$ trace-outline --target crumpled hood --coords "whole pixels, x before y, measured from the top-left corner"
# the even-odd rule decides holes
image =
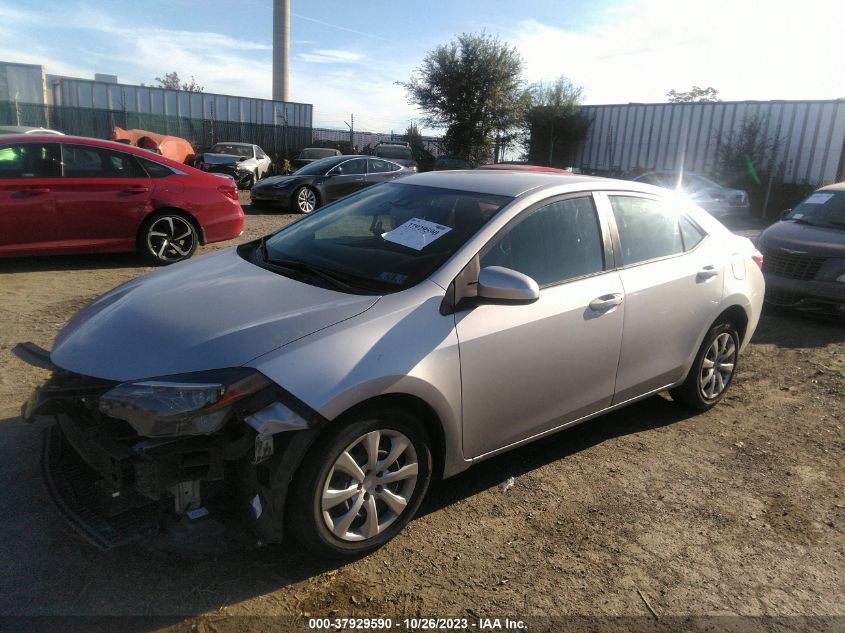
[[[845,257],[845,230],[836,228],[819,227],[788,221],[780,221],[766,229],[758,239],[758,245],[762,248],[775,250],[784,249],[806,253],[811,256],[824,257]]]
[[[205,153],[203,156],[203,161],[208,164],[221,165],[234,164],[240,162],[254,161],[254,159],[244,157],[235,155],[212,153]]]
[[[281,346],[363,312],[376,303],[378,297],[345,294],[299,282],[258,267],[244,260],[231,248],[169,267],[123,284],[95,300],[70,320],[57,337],[51,356],[53,363],[64,369],[88,376],[119,381],[238,366]]]

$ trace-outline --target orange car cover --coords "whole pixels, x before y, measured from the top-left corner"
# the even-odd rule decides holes
[[[115,127],[112,133],[111,139],[120,142],[127,142],[131,145],[150,150],[159,153],[163,156],[182,163],[195,154],[195,150],[188,141],[180,137],[159,134],[139,129],[125,130],[119,127]]]

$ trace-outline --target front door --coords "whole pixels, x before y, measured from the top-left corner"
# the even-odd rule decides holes
[[[322,187],[325,202],[330,202],[355,192],[365,187],[366,159],[351,159],[336,166],[329,174]]]
[[[62,230],[56,216],[54,189],[59,180],[61,168],[59,145],[55,143],[43,143],[33,142],[0,145],[0,254],[21,254],[34,253],[54,248],[62,236]]]
[[[622,336],[624,308],[622,283],[616,271],[606,271],[602,232],[591,195],[563,198],[525,212],[496,236],[480,253],[480,267],[501,266],[525,273],[537,281],[541,289],[538,301],[527,305],[480,305],[455,315],[460,348],[463,407],[463,437],[465,458],[474,458],[554,428],[608,407],[612,398]]]

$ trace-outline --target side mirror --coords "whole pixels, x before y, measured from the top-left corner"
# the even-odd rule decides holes
[[[539,287],[536,281],[524,274],[514,270],[497,266],[491,266],[482,269],[479,274],[477,289],[477,298],[483,302],[500,303],[511,303],[518,304],[535,302],[539,297]]]
[[[788,209],[783,210],[780,216],[781,219],[785,219],[788,214],[792,211],[792,208],[788,208]]]

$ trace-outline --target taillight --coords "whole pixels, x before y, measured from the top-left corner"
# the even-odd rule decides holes
[[[223,195],[235,201],[238,201],[238,196],[236,188],[233,184],[225,184],[219,186],[217,190],[224,194]]]
[[[762,270],[764,256],[759,250],[755,249],[752,254],[751,258],[758,267]]]

